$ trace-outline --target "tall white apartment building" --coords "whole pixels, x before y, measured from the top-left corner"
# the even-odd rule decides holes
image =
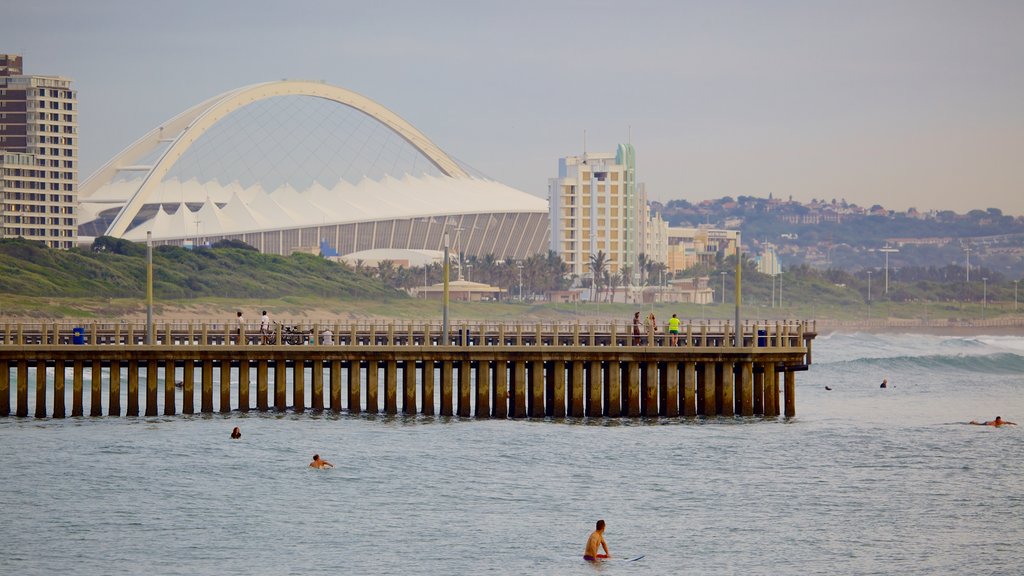
[[[558,176],[549,180],[549,206],[551,233],[550,247],[566,263],[569,273],[583,278],[590,274],[590,257],[601,252],[606,254],[607,272],[617,274],[622,266],[628,265],[635,271],[637,256],[643,249],[641,243],[642,213],[635,178],[635,152],[631,144],[620,144],[615,153],[585,153],[579,156],[569,156],[559,159]]]
[[[72,88],[70,79],[56,76],[24,75],[21,56],[0,54],[0,238],[23,238],[39,241],[56,248],[72,248],[77,242],[77,201],[78,159],[77,94]]]

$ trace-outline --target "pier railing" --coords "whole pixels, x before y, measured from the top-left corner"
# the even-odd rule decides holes
[[[145,325],[95,322],[85,326],[54,323],[0,325],[0,416],[10,416],[14,388],[14,415],[64,418],[70,393],[71,416],[147,416],[258,410],[441,415],[485,418],[780,415],[780,393],[785,390],[785,415],[795,416],[795,373],[809,368],[814,329],[808,322],[748,322],[741,326],[739,347],[730,324],[691,324],[679,335],[664,334],[660,329],[634,336],[629,325],[569,323],[454,323],[445,342],[439,325],[427,323],[348,324],[328,323],[278,325],[272,335],[246,329],[240,336],[231,324],[157,323],[152,344],[147,344]],[[35,395],[29,397],[29,382],[35,382]]]
[[[443,342],[443,330],[441,324],[396,322],[378,323],[303,322],[275,324],[264,333],[253,323],[245,324],[241,342],[246,345],[269,344],[304,344],[339,346],[368,345],[547,346],[639,346],[734,347],[736,331],[729,321],[691,321],[683,324],[678,335],[669,334],[667,327],[643,328],[640,334],[634,334],[632,326],[613,323],[549,322],[545,323],[457,322],[450,325],[448,343]],[[148,344],[145,323],[129,322],[94,321],[87,323],[32,323],[0,324],[0,345],[79,344],[106,344],[139,345]],[[206,323],[167,321],[153,323],[154,345],[239,345],[238,326],[230,322]],[[792,347],[805,345],[805,335],[817,332],[813,321],[748,321],[741,325],[741,347]]]

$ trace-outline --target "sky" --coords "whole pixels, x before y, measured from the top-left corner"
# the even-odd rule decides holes
[[[278,1],[0,0],[0,52],[24,55],[26,73],[71,77],[78,92],[82,179],[142,135],[196,103],[239,86],[280,79],[320,80],[361,93],[402,116],[448,153],[488,177],[544,198],[560,157],[590,152],[613,152],[619,142],[636,146],[638,180],[645,182],[650,199],[664,202],[746,195],[804,200],[834,198],[865,206],[965,211],[992,208],[1024,216],[1024,1],[919,0],[581,1],[394,1],[302,0]]]

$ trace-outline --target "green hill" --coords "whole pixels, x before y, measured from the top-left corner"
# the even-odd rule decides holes
[[[154,297],[167,300],[228,297],[235,298],[278,298],[284,296],[307,296],[346,300],[406,298],[404,294],[376,280],[354,272],[345,266],[313,255],[297,253],[287,257],[262,254],[241,244],[191,250],[169,246],[156,247],[153,251]],[[68,297],[119,298],[144,296],[146,292],[146,253],[143,245],[101,236],[90,249],[55,250],[24,239],[0,240],[0,293],[36,297]]]

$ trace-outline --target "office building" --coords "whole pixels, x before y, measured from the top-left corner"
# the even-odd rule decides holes
[[[0,53],[0,238],[25,238],[42,242],[51,247],[70,248],[77,243],[77,189],[78,173],[77,94],[72,88],[70,79],[57,76],[24,75],[22,57]]]

